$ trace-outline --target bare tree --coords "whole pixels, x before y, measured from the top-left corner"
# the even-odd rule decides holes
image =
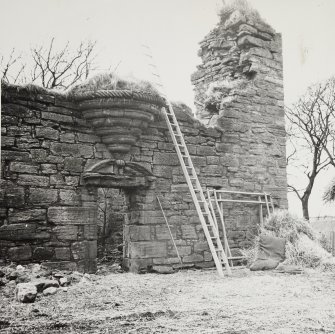
[[[310,87],[305,95],[299,99],[299,101],[290,108],[286,108],[286,116],[288,120],[288,156],[287,161],[289,166],[294,166],[304,173],[306,182],[304,186],[300,188],[289,181],[289,190],[294,192],[301,202],[304,219],[309,220],[309,212],[308,208],[310,196],[318,174],[329,166],[335,167],[334,154],[335,101],[335,79],[331,78],[326,82]]]
[[[96,44],[95,42],[81,42],[76,51],[71,52],[68,42],[61,50],[57,51],[54,46],[54,38],[52,38],[48,47],[36,47],[31,49],[34,64],[31,73],[31,81],[37,83],[46,88],[67,88],[87,78],[90,72],[93,68],[93,62],[95,57],[93,51]]]
[[[23,73],[26,66],[26,65],[22,63],[22,55],[17,54],[14,48],[13,48],[7,58],[3,55],[0,56],[0,66],[1,78],[6,82],[17,83],[21,78]]]
[[[88,78],[89,73],[94,70],[94,62],[95,58],[94,49],[97,42],[81,42],[76,49],[72,49],[68,41],[64,47],[57,49],[55,46],[55,40],[53,37],[48,46],[33,47],[30,51],[31,59],[27,58],[26,64],[22,64],[22,56],[17,54],[13,48],[7,60],[4,56],[0,57],[0,67],[2,72],[3,80],[12,83],[34,83],[48,89],[62,88],[65,89]]]

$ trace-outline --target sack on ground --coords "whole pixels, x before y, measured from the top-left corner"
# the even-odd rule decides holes
[[[275,269],[279,263],[285,260],[285,245],[286,243],[285,239],[266,235],[260,235],[259,246],[258,254],[256,259],[252,265],[250,266],[250,270],[254,271],[259,270],[268,270]]]

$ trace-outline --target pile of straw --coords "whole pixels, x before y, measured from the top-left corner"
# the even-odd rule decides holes
[[[311,227],[308,221],[296,217],[285,210],[277,210],[266,219],[263,227],[260,228],[260,234],[268,235],[283,238],[286,240],[286,249],[285,253],[286,259],[284,263],[291,265],[296,265],[307,268],[317,268],[323,270],[330,270],[335,271],[335,258],[321,246],[321,244],[317,238],[315,232]],[[256,259],[259,246],[259,239],[257,236],[252,247],[246,250],[243,250],[243,253],[246,257],[249,265]]]

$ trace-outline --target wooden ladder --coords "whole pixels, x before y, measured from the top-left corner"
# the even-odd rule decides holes
[[[163,113],[176,151],[187,183],[200,221],[204,232],[214,261],[218,272],[220,276],[223,276],[223,264],[225,267],[228,275],[232,274],[230,268],[226,254],[220,239],[218,227],[213,217],[210,209],[205,197],[200,183],[191,158],[186,145],[176,117],[172,106],[170,102],[166,100],[168,109],[163,108]]]
[[[224,265],[228,275],[231,275],[231,271],[228,260],[220,239],[218,228],[213,218],[211,211],[207,202],[196,172],[181,131],[171,103],[163,90],[163,85],[157,68],[153,61],[150,48],[146,45],[142,45],[145,50],[145,54],[152,62],[149,66],[156,81],[154,84],[166,102],[166,107],[162,107],[162,111],[165,119],[181,166],[194,204],[200,221],[208,244],[215,264],[219,275],[224,276],[223,267]]]

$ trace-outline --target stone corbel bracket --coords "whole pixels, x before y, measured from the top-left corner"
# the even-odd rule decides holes
[[[102,141],[108,148],[111,153],[127,153],[130,149],[139,139],[144,129],[160,115],[160,110],[165,104],[163,99],[157,95],[146,93],[124,90],[117,90],[113,91],[103,91],[89,92],[76,97],[79,109],[83,111],[83,116],[94,129],[96,134],[101,137]]]
[[[86,169],[82,177],[85,184],[89,186],[112,188],[124,188],[149,187],[150,183],[155,180],[155,176],[149,171],[138,163],[132,162],[126,162],[122,160],[106,159],[108,160],[103,160],[93,165]]]

